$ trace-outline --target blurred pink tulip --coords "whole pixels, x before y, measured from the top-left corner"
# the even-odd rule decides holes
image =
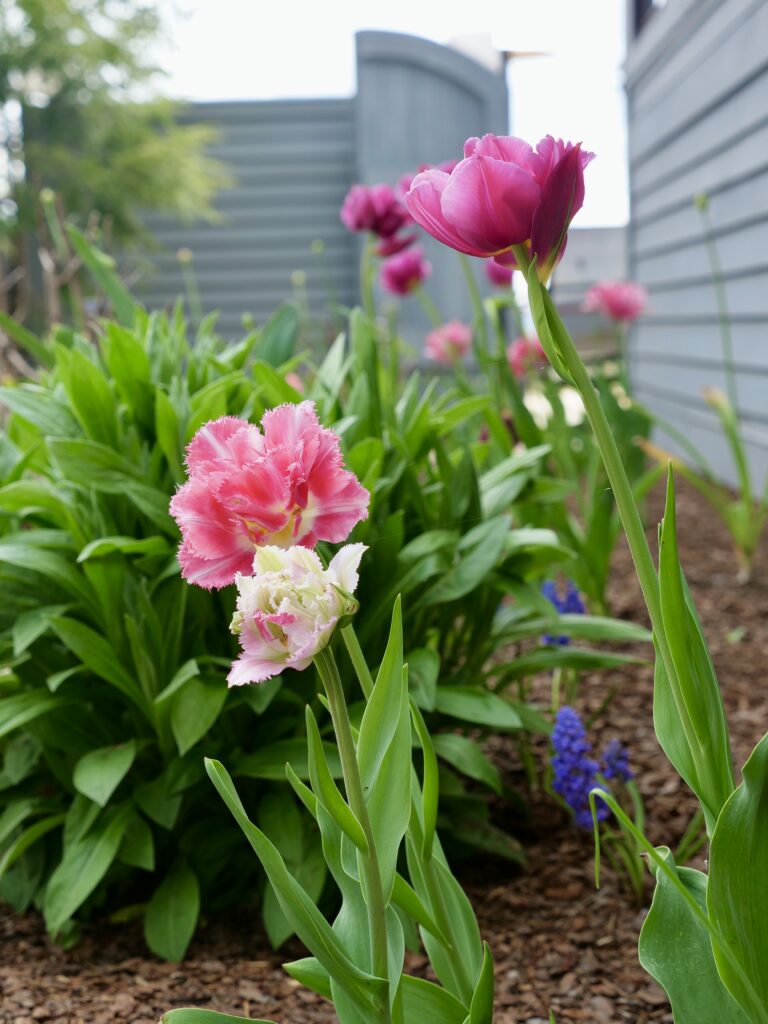
[[[636,320],[644,311],[647,301],[647,290],[634,282],[601,281],[587,291],[582,307],[584,312],[599,312],[614,322],[627,324]]]
[[[511,285],[514,268],[506,266],[498,262],[494,259],[490,259],[485,262],[485,270],[487,278],[492,285],[501,288],[509,288]]]
[[[250,573],[255,548],[260,545],[313,547],[320,539],[336,543],[345,540],[356,523],[366,518],[370,496],[352,473],[344,469],[338,436],[319,424],[313,401],[283,405],[263,414],[261,431],[255,426],[231,416],[212,421],[199,429],[187,448],[188,480],[175,494],[169,507],[181,530],[183,540],[178,553],[184,579],[206,588],[222,587],[232,583],[237,573]]]
[[[410,223],[411,218],[392,187],[386,184],[379,184],[372,186],[358,184],[351,187],[345,199],[340,212],[340,217],[347,229],[353,232],[369,231],[383,239],[388,239],[395,235],[404,225]]]
[[[507,358],[511,371],[516,378],[521,379],[533,368],[547,364],[547,358],[539,340],[535,338],[528,338],[521,336],[512,341],[507,349]]]
[[[415,232],[410,234],[399,234],[383,239],[376,245],[375,250],[376,255],[382,258],[386,258],[398,254],[410,246],[416,241],[418,236]]]
[[[285,375],[285,380],[293,389],[303,395],[305,389],[302,379],[295,372],[290,372]]]
[[[472,339],[472,331],[467,325],[459,321],[449,321],[432,331],[426,336],[425,352],[428,358],[441,363],[450,365],[466,357],[471,347]]]
[[[382,266],[380,278],[382,287],[390,293],[402,296],[409,294],[430,276],[432,269],[431,265],[424,257],[423,251],[419,248],[412,248],[398,254],[386,260]]]
[[[417,174],[404,201],[414,220],[436,239],[465,254],[484,258],[497,257],[506,265],[515,266],[512,246],[525,245],[529,255],[537,258],[538,274],[542,280],[547,280],[565,249],[568,227],[584,201],[584,169],[593,156],[575,145],[548,136],[539,142],[535,150],[526,142],[511,136],[485,135],[482,139],[472,138],[465,143],[463,160],[449,173],[433,169]]]

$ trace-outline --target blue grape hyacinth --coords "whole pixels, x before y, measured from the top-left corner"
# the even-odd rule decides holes
[[[564,706],[557,713],[551,739],[554,752],[551,761],[554,773],[553,788],[565,801],[573,812],[575,825],[588,829],[592,827],[592,815],[589,804],[589,793],[598,783],[597,776],[601,766],[591,757],[592,750],[583,724],[577,712],[572,707]],[[597,819],[602,821],[609,815],[609,808],[599,801],[596,806]]]
[[[567,580],[565,593],[561,595],[554,580],[548,580],[541,585],[541,593],[555,608],[559,614],[584,614],[587,609],[573,581]],[[543,644],[552,645],[569,645],[570,637],[563,635],[558,636],[547,634],[542,637]]]
[[[624,783],[631,781],[634,775],[629,765],[629,754],[627,749],[618,739],[613,739],[608,744],[603,754],[602,763],[603,761],[602,774],[608,780],[615,779]]]

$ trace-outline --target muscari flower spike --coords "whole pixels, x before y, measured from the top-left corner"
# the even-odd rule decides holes
[[[589,803],[589,793],[598,783],[599,764],[591,757],[592,749],[582,722],[578,714],[573,708],[566,706],[558,710],[551,738],[553,752],[551,762],[554,773],[553,788],[565,801],[573,812],[575,824],[579,827],[587,829],[592,828],[592,814]],[[609,814],[609,808],[599,801],[596,806],[597,821],[605,820]]]
[[[555,581],[549,580],[543,583],[541,587],[541,593],[555,608],[559,614],[585,614],[586,607],[573,581],[567,581],[565,595],[560,595]],[[570,637],[563,635],[558,636],[547,634],[542,637],[543,644],[554,645],[570,645]]]

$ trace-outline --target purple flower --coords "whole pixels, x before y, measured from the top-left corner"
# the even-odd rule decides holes
[[[629,765],[629,753],[626,747],[617,739],[613,739],[608,744],[603,754],[602,763],[602,775],[608,780],[615,779],[625,783],[633,779],[634,775]]]
[[[575,824],[579,827],[588,829],[592,827],[592,816],[589,804],[589,793],[598,784],[597,777],[599,766],[591,756],[592,750],[579,715],[573,708],[566,706],[558,710],[551,738],[554,753],[551,762],[554,773],[553,788],[565,801],[573,812]],[[599,801],[596,805],[596,814],[598,821],[606,820],[610,809]]]
[[[561,596],[554,581],[548,580],[541,585],[541,593],[555,608],[559,614],[584,614],[586,610],[585,605],[573,581],[567,581],[565,594]],[[548,634],[542,637],[543,644],[552,645],[566,645],[570,644],[570,638],[564,635],[556,636]]]

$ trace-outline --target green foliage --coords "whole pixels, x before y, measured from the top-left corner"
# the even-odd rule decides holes
[[[639,638],[611,619],[559,624],[553,607],[539,595],[539,579],[569,556],[553,532],[529,526],[544,447],[513,454],[500,441],[478,441],[480,406],[413,374],[399,395],[392,391],[367,319],[354,312],[348,340],[341,336],[320,360],[295,352],[299,323],[290,305],[240,342],[226,343],[205,323],[191,340],[182,313],[149,314],[127,298],[111,270],[83,236],[73,236],[121,319],[104,323],[95,340],[64,327],[29,348],[44,353],[39,379],[2,388],[0,400],[8,411],[0,465],[0,657],[0,736],[5,736],[4,798],[10,829],[0,842],[2,896],[21,908],[40,901],[53,932],[60,933],[72,915],[86,917],[98,908],[146,905],[153,921],[147,937],[164,956],[180,957],[195,922],[179,925],[168,878],[195,877],[201,907],[225,907],[255,888],[254,867],[222,806],[211,804],[201,756],[226,758],[252,814],[276,788],[286,797],[285,762],[291,761],[299,779],[313,778],[330,814],[339,767],[336,750],[312,731],[312,759],[307,756],[303,706],[313,702],[315,682],[310,672],[230,691],[224,680],[236,648],[228,629],[234,599],[230,591],[207,592],[181,582],[175,556],[178,534],[167,503],[183,479],[183,448],[204,421],[231,413],[256,421],[275,402],[300,400],[283,378],[302,359],[307,365],[307,396],[316,402],[321,419],[341,435],[348,463],[372,494],[370,514],[350,538],[369,545],[362,571],[356,629],[374,667],[385,657],[393,599],[401,593],[405,608],[404,659],[410,666],[407,690],[437,734],[441,777],[452,785],[440,812],[462,840],[519,860],[518,847],[491,824],[486,798],[499,789],[499,778],[468,731],[547,729],[547,722],[518,700],[494,689],[512,670],[496,654],[511,642],[534,647],[542,633],[571,631],[589,641]],[[303,824],[275,844],[293,871],[306,859],[302,885],[317,900],[324,883],[317,828]],[[388,820],[387,785],[404,787],[376,746],[383,739],[363,718],[364,747],[380,779],[381,832],[394,830],[385,858],[391,888],[396,842],[405,824]],[[378,676],[389,679],[385,718],[405,745],[406,685],[384,662]],[[287,935],[284,912],[269,888],[263,903],[269,934],[278,945]],[[605,664],[606,653],[565,648],[557,655],[566,666]],[[344,684],[352,688],[359,665],[353,657],[341,663]],[[87,886],[69,884],[82,862],[91,865]]]

